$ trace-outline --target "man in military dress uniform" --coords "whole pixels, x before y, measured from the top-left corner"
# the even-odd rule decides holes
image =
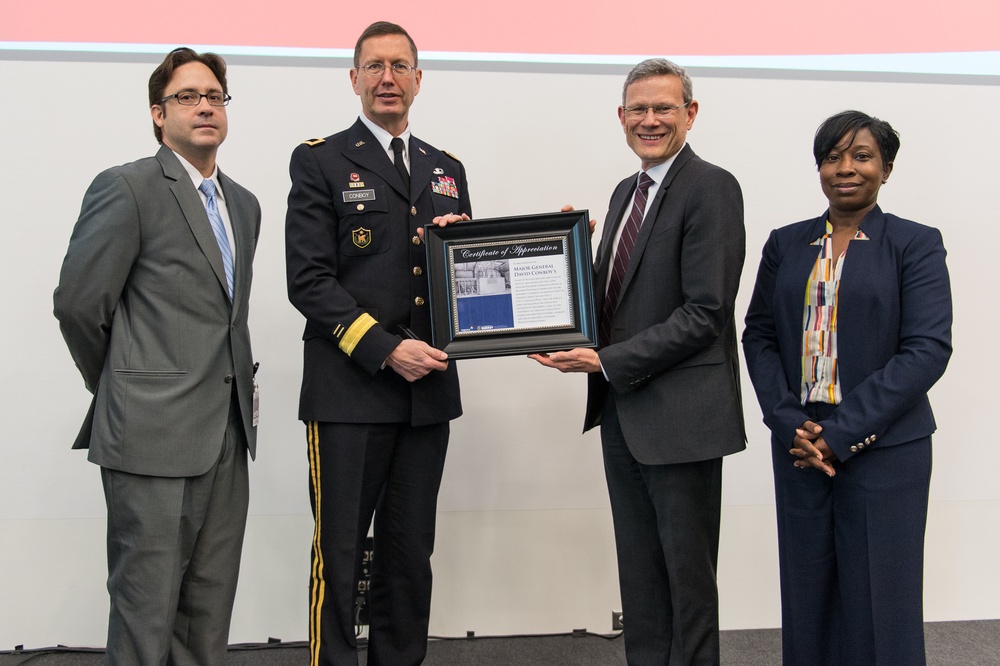
[[[463,164],[411,135],[407,112],[421,85],[416,46],[402,27],[381,21],[366,28],[357,42],[350,78],[364,112],[348,130],[297,146],[290,161],[291,186],[286,223],[286,256],[289,299],[307,319],[304,335],[304,367],[299,416],[307,425],[311,499],[315,520],[310,587],[311,664],[357,664],[355,623],[361,558],[368,530],[374,514],[375,557],[371,565],[368,659],[369,666],[419,664],[425,656],[431,592],[431,568],[437,496],[449,437],[449,421],[461,415],[458,376],[445,353],[430,346],[431,330],[422,226],[430,223],[447,224],[472,215]]]

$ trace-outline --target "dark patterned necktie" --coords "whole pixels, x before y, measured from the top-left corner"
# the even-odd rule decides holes
[[[600,346],[604,347],[609,344],[613,318],[617,307],[624,278],[632,251],[641,225],[647,200],[647,191],[654,181],[643,171],[639,177],[638,186],[635,193],[633,205],[629,216],[624,225],[613,261],[611,274],[603,306],[599,338]]]

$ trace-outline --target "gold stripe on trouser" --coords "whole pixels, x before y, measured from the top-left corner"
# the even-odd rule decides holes
[[[321,508],[320,457],[318,423],[310,420],[307,424],[307,438],[311,480],[314,496],[314,507],[315,520],[311,574],[309,621],[310,645],[310,666],[319,666],[322,624],[321,620],[325,589],[323,554],[320,543],[321,527]]]

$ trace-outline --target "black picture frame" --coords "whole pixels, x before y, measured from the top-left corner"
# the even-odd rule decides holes
[[[432,345],[455,359],[483,358],[564,350],[577,347],[597,347],[597,322],[594,310],[594,291],[588,210],[575,211],[464,221],[441,227],[430,225],[424,226],[432,327]]]

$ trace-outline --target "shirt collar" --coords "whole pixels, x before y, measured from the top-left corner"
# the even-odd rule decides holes
[[[200,188],[202,181],[206,179],[194,166],[181,155],[175,151],[172,151],[191,179],[196,190]],[[212,181],[215,186],[217,197],[226,200],[218,178],[218,167],[216,165],[212,173],[207,179]]]
[[[823,245],[826,240],[833,235],[833,228],[828,218],[825,223],[825,233],[810,243],[810,245]],[[870,238],[859,228],[852,240],[870,240]]]
[[[665,176],[681,151],[679,150],[664,162],[650,168],[645,172],[654,182],[657,187],[661,184]]]
[[[387,131],[373,122],[363,114],[358,117],[371,132],[387,154],[392,155],[390,143],[394,137]],[[404,158],[409,159],[408,153],[410,133],[410,127],[408,123],[403,133],[399,135],[403,142],[404,150]]]
[[[667,161],[647,169],[645,174],[654,180],[652,181],[658,185],[663,182],[663,177],[666,175],[677,156],[680,151],[678,151],[666,159]]]

